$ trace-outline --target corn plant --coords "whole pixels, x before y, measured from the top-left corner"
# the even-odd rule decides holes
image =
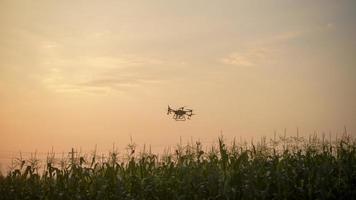
[[[30,159],[24,159],[21,154],[14,162],[13,166],[6,175],[0,175],[0,200],[47,199],[55,200],[78,199],[153,199],[278,199],[356,199],[356,141],[346,135],[334,141],[328,140],[314,136],[306,139],[299,137],[286,137],[285,135],[278,140],[275,136],[270,142],[264,137],[260,142],[248,144],[239,144],[234,140],[230,145],[220,136],[217,144],[206,148],[198,141],[184,146],[180,143],[170,154],[168,150],[160,156],[144,149],[140,153],[132,142],[128,147],[126,152],[119,152],[114,148],[107,156],[97,155],[96,150],[90,155],[75,154],[73,149],[68,157],[57,160],[51,152],[45,162],[44,168],[40,170],[39,161],[34,154]]]

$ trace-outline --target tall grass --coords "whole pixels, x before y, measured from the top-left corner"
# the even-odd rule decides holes
[[[118,156],[120,152],[113,150],[108,158],[100,158],[94,153],[88,156],[72,154],[59,162],[55,161],[53,155],[49,155],[44,169],[40,168],[39,161],[34,157],[26,161],[20,157],[15,161],[16,165],[4,176],[0,176],[0,200],[15,199],[56,199],[60,200],[71,199],[356,199],[356,142],[348,136],[332,141],[314,136],[307,138],[282,136],[268,141],[264,137],[257,143],[238,143],[234,141],[228,145],[221,136],[215,145],[205,148],[199,143],[177,146],[172,153],[165,153],[161,155],[154,154],[146,150],[137,153],[134,145],[129,145],[124,159]]]

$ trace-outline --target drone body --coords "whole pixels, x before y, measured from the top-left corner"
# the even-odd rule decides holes
[[[185,121],[186,119],[190,119],[193,114],[194,116],[192,109],[185,109],[185,106],[181,107],[180,108],[175,110],[176,109],[172,109],[168,104],[168,108],[167,115],[174,113],[173,114],[173,119],[177,121]]]

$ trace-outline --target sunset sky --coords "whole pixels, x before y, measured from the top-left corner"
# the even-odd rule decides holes
[[[272,136],[274,131],[281,135],[285,127],[290,135],[295,134],[298,126],[301,134],[320,133],[342,133],[345,125],[351,134],[356,132],[356,0],[301,0],[297,1],[287,0],[210,1],[206,0],[99,1],[0,0],[0,158],[10,152],[27,151],[68,150],[72,147],[87,149],[93,149],[95,145],[103,149],[110,149],[113,143],[122,148],[132,139],[138,144],[150,144],[154,147],[173,145],[182,140],[199,139],[203,141],[212,141],[222,133],[228,138]],[[186,106],[195,109],[196,115],[190,121],[176,122],[166,115],[167,104],[173,107]]]

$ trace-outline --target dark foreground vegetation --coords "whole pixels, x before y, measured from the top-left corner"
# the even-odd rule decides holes
[[[17,164],[8,174],[0,176],[0,200],[48,199],[52,200],[81,199],[160,199],[164,200],[177,199],[356,199],[356,142],[348,136],[345,136],[332,142],[323,138],[311,137],[305,139],[298,137],[281,137],[277,140],[269,140],[263,139],[257,143],[225,143],[221,137],[216,143],[207,149],[198,142],[193,145],[179,145],[170,153],[165,153],[158,156],[147,151],[135,152],[135,146],[130,144],[125,159],[119,158],[117,151],[111,152],[107,158],[100,158],[94,154],[83,156],[73,154],[67,159],[56,161],[50,154],[44,168],[40,168],[37,159],[27,160],[17,159]]]

